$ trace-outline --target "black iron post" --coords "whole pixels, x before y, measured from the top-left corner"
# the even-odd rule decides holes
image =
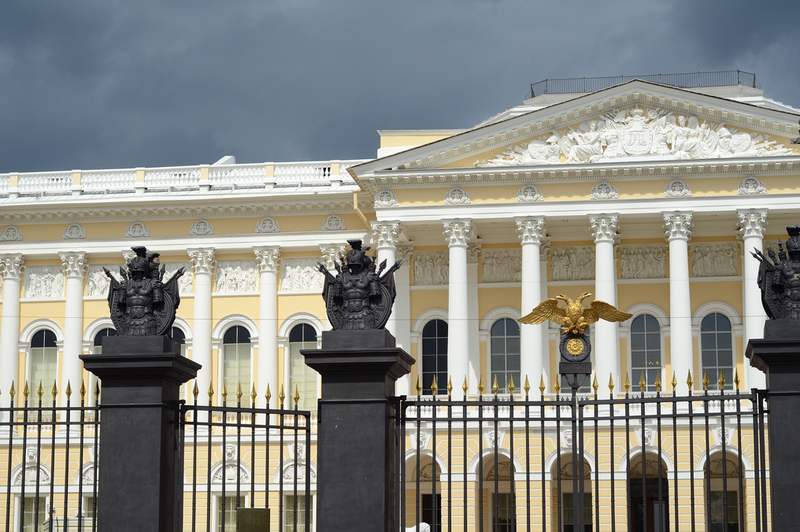
[[[200,365],[180,355],[180,345],[167,336],[117,336],[103,338],[103,355],[81,355],[85,368],[102,379],[102,398],[100,410],[100,449],[98,469],[98,530],[121,532],[177,532],[181,509],[179,505],[182,479],[176,472],[178,407],[180,385],[195,377]]]
[[[402,349],[395,347],[395,338],[385,329],[367,330],[335,330],[322,332],[322,350],[301,350],[307,364],[322,375],[322,388],[319,402],[317,531],[322,532],[361,531],[386,532],[395,531],[397,503],[395,471],[396,459],[395,422],[396,410],[394,400],[396,379],[409,373],[414,360]]]

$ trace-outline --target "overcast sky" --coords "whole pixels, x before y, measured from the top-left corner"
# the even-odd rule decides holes
[[[225,155],[234,155],[238,162],[299,161],[375,157],[380,129],[467,128],[524,100],[531,84],[542,79],[726,70],[752,71],[768,97],[800,107],[800,1],[668,1],[376,0],[208,0],[165,1],[3,0],[0,4],[0,173],[11,172],[190,165],[212,163]]]

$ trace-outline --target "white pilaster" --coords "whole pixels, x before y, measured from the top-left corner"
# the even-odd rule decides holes
[[[255,247],[254,251],[260,274],[260,290],[258,326],[259,330],[258,359],[256,385],[257,392],[260,397],[264,397],[268,387],[272,396],[277,398],[278,388],[278,346],[277,339],[278,325],[277,302],[278,280],[278,266],[280,255],[280,247]]]
[[[479,260],[481,249],[481,242],[468,243],[467,256],[468,324],[468,368],[469,382],[478,382],[482,374],[482,369],[480,363],[480,334],[479,325],[480,321],[479,310],[478,279]],[[484,375],[487,386],[491,387],[490,374]],[[453,378],[453,387],[458,384]]]
[[[401,231],[400,223],[396,221],[388,221],[384,222],[371,222],[373,236],[373,240],[376,244],[378,266],[385,260],[387,269],[393,265],[396,261],[396,248],[398,241],[398,237]],[[397,317],[394,306],[386,325],[386,329],[397,338],[398,326]]]
[[[613,214],[590,215],[590,222],[595,245],[595,299],[617,306],[616,266],[615,257],[615,242],[618,226],[618,216]],[[601,320],[595,324],[595,336],[593,349],[595,364],[595,371],[599,383],[607,383],[610,375],[615,383],[620,383],[620,367],[619,332],[618,323]],[[598,392],[601,397],[608,397],[608,386],[601,386]]]
[[[411,259],[413,249],[412,245],[398,245],[396,251],[396,258],[404,261],[401,268],[395,272],[396,297],[393,314],[396,318],[397,329],[396,340],[398,346],[410,353],[411,339],[410,281]],[[411,391],[410,375],[405,375],[396,381],[396,395],[409,395]]]
[[[542,291],[541,243],[546,237],[546,226],[544,217],[527,217],[515,219],[522,248],[521,271],[521,315],[527,314],[543,300]],[[544,353],[544,340],[547,323],[537,325],[531,324],[520,324],[520,351],[521,369],[520,382],[515,385],[521,390],[527,376],[531,387],[537,388],[544,373],[547,358]]]
[[[82,348],[83,324],[83,295],[84,277],[86,266],[86,254],[82,252],[63,252],[58,254],[65,269],[66,283],[63,354],[61,379],[58,386],[61,405],[66,405],[66,391],[68,383],[73,393],[71,397],[73,404],[77,404],[81,398],[78,393],[81,387],[82,375],[82,363],[79,358]]]
[[[689,391],[686,383],[689,371],[694,369],[691,311],[688,246],[691,235],[692,223],[692,213],[688,212],[663,212],[666,239],[669,246],[670,314],[670,349],[671,365],[678,384],[678,395],[686,395]],[[693,382],[699,382],[698,376],[692,371]],[[667,379],[672,380],[670,374]]]
[[[7,254],[0,256],[0,268],[2,268],[3,281],[2,316],[0,323],[0,393],[0,405],[7,408],[10,404],[10,390],[13,382],[17,393],[21,398],[21,387],[17,381],[19,370],[18,360],[19,325],[20,284],[24,261],[22,254]]]
[[[467,246],[470,240],[469,234],[472,228],[471,220],[459,219],[443,220],[444,232],[449,249],[448,323],[448,373],[453,383],[453,397],[457,400],[463,398],[462,382],[464,378],[468,377],[469,369],[469,311],[468,306],[469,300],[468,289]],[[469,389],[475,392],[477,388],[478,382],[468,380]],[[448,383],[437,383],[441,389]]]
[[[211,334],[212,330],[211,315],[212,276],[214,264],[214,248],[196,248],[187,250],[193,266],[194,279],[193,360],[202,366],[197,375],[196,381],[199,391],[198,402],[205,405],[208,397],[207,393],[211,384]],[[215,395],[219,396],[219,390],[215,390]]]
[[[751,253],[756,249],[763,252],[763,237],[767,221],[767,209],[762,209],[738,210],[739,228],[743,252],[743,269],[742,274],[744,305],[744,335],[743,344],[745,349],[750,339],[763,337],[764,327],[767,317],[761,301],[761,294],[758,282],[758,274],[760,263]],[[749,360],[745,356],[744,363],[746,370],[744,378],[744,389],[758,388],[762,389],[766,387],[766,379],[764,373],[752,367]]]

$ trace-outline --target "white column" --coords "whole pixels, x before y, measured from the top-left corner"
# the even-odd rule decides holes
[[[273,247],[255,247],[254,251],[260,273],[260,292],[258,328],[259,332],[258,351],[258,366],[256,382],[256,389],[259,396],[264,398],[268,386],[272,397],[278,397],[278,346],[277,342],[278,324],[277,302],[278,280],[277,272],[280,254],[280,247]]]
[[[19,357],[19,329],[20,321],[19,317],[20,285],[23,266],[23,256],[19,254],[8,254],[0,256],[0,268],[2,268],[3,281],[2,316],[0,323],[0,393],[0,405],[7,408],[10,404],[10,390],[13,382],[18,397],[22,397],[20,384],[17,380],[19,369],[18,361]]]
[[[540,258],[542,240],[546,238],[546,227],[544,217],[527,217],[515,219],[522,248],[521,271],[521,315],[526,315],[542,301],[542,271]],[[527,377],[532,388],[537,389],[541,380],[547,358],[543,349],[547,323],[537,325],[531,324],[520,324],[520,351],[521,369],[520,382],[516,383],[517,389],[521,391]]]
[[[616,306],[617,299],[615,249],[615,240],[617,235],[618,219],[617,214],[602,214],[590,216],[591,227],[595,243],[595,291],[594,298]],[[599,383],[607,384],[610,375],[616,385],[620,382],[619,328],[617,322],[610,322],[601,319],[595,325],[595,334],[593,350],[596,376]],[[601,385],[597,393],[602,397],[608,397],[608,387]]]
[[[202,366],[197,375],[196,381],[199,392],[198,398],[199,404],[206,405],[208,398],[207,393],[211,384],[211,334],[212,330],[211,313],[212,275],[214,260],[214,248],[194,248],[187,251],[193,266],[194,280],[193,350],[193,360]],[[220,390],[215,390],[215,396],[219,396]]]
[[[387,270],[396,262],[396,247],[399,235],[401,231],[401,227],[399,221],[389,221],[385,222],[371,222],[373,236],[373,240],[376,244],[378,266],[385,260]],[[397,317],[394,306],[386,325],[386,329],[397,338],[398,328]]]
[[[763,338],[765,324],[767,316],[762,304],[760,288],[758,284],[758,274],[760,263],[751,253],[756,249],[763,252],[763,237],[767,221],[767,209],[762,209],[738,210],[739,228],[743,251],[743,268],[742,277],[744,297],[744,334],[743,345],[745,349],[750,339],[757,338]],[[743,386],[744,389],[759,388],[766,388],[766,379],[764,373],[750,366],[750,361],[744,356],[744,365],[746,369]]]
[[[467,254],[468,326],[468,382],[478,382],[482,374],[487,388],[491,388],[492,384],[490,381],[491,373],[483,373],[480,363],[480,326],[478,286],[478,278],[479,258],[481,250],[481,243],[478,238],[478,242],[468,243]],[[453,378],[453,387],[458,384]]]
[[[688,246],[691,235],[692,223],[692,212],[667,212],[663,214],[667,241],[669,246],[670,314],[670,349],[671,365],[678,384],[678,395],[686,395],[689,390],[686,383],[689,372],[694,366],[691,313]],[[692,376],[695,383],[700,381],[692,370]],[[673,375],[668,375],[670,381]]]
[[[443,220],[444,232],[449,249],[448,321],[448,373],[453,383],[453,398],[457,400],[464,398],[462,387],[464,378],[468,376],[469,334],[468,284],[467,265],[467,246],[470,240],[469,234],[472,228],[471,220],[459,219]],[[469,391],[476,394],[478,382],[468,380]],[[440,388],[445,387],[448,383],[436,383]]]
[[[396,251],[397,258],[403,260],[403,266],[395,272],[396,297],[393,314],[396,318],[397,329],[396,340],[398,346],[410,353],[411,339],[410,282],[411,257],[413,250],[412,245],[398,245]],[[396,395],[411,395],[411,383],[410,374],[402,377],[396,381]]]
[[[82,351],[83,323],[83,297],[84,277],[86,266],[86,254],[82,252],[63,252],[58,254],[65,269],[66,282],[62,371],[61,378],[58,386],[61,405],[66,405],[66,391],[68,383],[72,389],[71,404],[77,404],[80,400],[79,394],[82,378],[82,363],[79,357]]]

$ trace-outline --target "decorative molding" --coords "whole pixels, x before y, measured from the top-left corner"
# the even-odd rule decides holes
[[[596,185],[591,189],[590,200],[614,200],[619,199],[619,194],[617,188],[604,180]]]
[[[398,206],[397,197],[392,191],[388,190],[380,190],[376,195],[374,201],[374,208],[383,208],[396,207]]]
[[[401,231],[401,222],[393,221],[391,222],[371,222],[371,227],[374,240],[377,249],[386,248],[386,247],[395,248],[398,242],[398,237]]]
[[[519,239],[523,245],[531,243],[537,243],[541,244],[544,238],[546,238],[546,222],[544,217],[528,217],[524,218],[517,218],[516,222]]]
[[[149,229],[143,222],[137,221],[130,224],[126,230],[125,238],[142,238],[149,237]]]
[[[446,237],[446,242],[449,247],[456,246],[466,246],[470,241],[470,233],[472,230],[472,220],[458,219],[452,220],[443,220],[444,233]]]
[[[594,215],[590,216],[590,222],[593,238],[596,243],[605,242],[609,241],[614,242],[617,236],[618,224],[618,215],[614,214],[602,214],[600,215]]]
[[[203,273],[204,274],[211,274],[214,266],[215,258],[215,250],[212,248],[196,248],[187,250],[195,274]]]
[[[165,264],[165,272],[163,280],[165,283],[174,276],[174,275],[182,266],[186,272],[178,279],[179,293],[181,295],[187,295],[193,293],[193,282],[194,270],[193,265],[187,262],[170,262]]]
[[[470,199],[469,195],[463,188],[459,187],[454,187],[449,191],[445,194],[444,203],[446,205],[461,205],[470,204]]]
[[[763,238],[766,226],[768,224],[767,217],[767,210],[763,209],[750,209],[748,210],[740,210],[737,212],[738,216],[738,229],[740,238],[756,237]]]
[[[395,255],[398,260],[403,260],[404,265],[408,265],[413,253],[413,245],[409,244],[398,244],[396,247]]]
[[[481,250],[481,242],[480,241],[476,242],[467,244],[467,263],[478,263]]]
[[[274,218],[267,216],[257,222],[255,232],[263,234],[276,233],[280,232],[279,223]]]
[[[195,236],[204,236],[213,235],[213,226],[208,220],[204,219],[199,219],[192,224],[190,228],[189,234]]]
[[[767,194],[766,186],[762,181],[754,176],[747,176],[738,184],[738,195],[763,195]]]
[[[86,231],[80,224],[76,223],[72,223],[66,227],[62,235],[62,240],[81,239],[86,239]]]
[[[245,260],[239,260],[235,261],[216,261],[216,279],[215,292],[220,293],[232,293],[255,292],[258,290],[256,267],[255,261]]]
[[[103,269],[104,265],[89,265],[87,269],[88,271],[87,275],[88,281],[87,295],[91,297],[94,296],[108,296],[109,290],[110,280]],[[120,281],[119,277],[114,271],[117,266],[111,265],[105,265],[118,281]]]
[[[3,229],[0,233],[0,241],[22,241],[22,235],[21,231],[17,227],[13,225],[9,225]]]
[[[36,266],[36,267],[26,267],[25,284],[25,297],[34,298],[60,298],[64,297],[64,268],[56,266]]]
[[[664,197],[667,198],[674,198],[691,197],[692,193],[688,185],[684,181],[679,179],[675,179],[668,184],[665,188]]]
[[[273,272],[277,271],[280,260],[280,248],[276,246],[271,247],[258,247],[253,249],[256,256],[256,260],[260,273]]]
[[[318,261],[310,258],[287,258],[281,260],[281,290],[286,291],[321,291],[324,284],[324,275],[318,270],[317,265]]]
[[[522,257],[522,253],[521,249],[504,249],[502,250],[492,249],[483,251],[483,257],[482,280],[484,283],[505,282],[521,282]]]
[[[733,242],[725,243],[693,243],[691,249],[691,255],[692,277],[707,277],[736,276],[739,274],[738,269],[738,255],[737,244]]]
[[[245,468],[241,467],[238,462],[228,464],[227,462],[223,467],[218,467],[214,474],[212,475],[211,482],[214,484],[223,484],[223,474],[224,476],[224,482],[235,484],[237,481],[237,472],[238,474],[238,480],[243,484],[249,481],[249,476]]]
[[[20,280],[22,272],[24,268],[24,260],[22,254],[5,254],[0,256],[0,266],[4,278],[10,278]]]
[[[340,215],[332,214],[325,218],[322,223],[321,230],[326,231],[342,231],[346,230],[346,225],[344,220]]]
[[[637,245],[635,246],[623,246],[621,249],[620,266],[622,279],[648,279],[667,278],[667,273],[666,262],[667,258],[666,253],[666,248],[662,245]]]
[[[589,280],[594,280],[595,274],[595,246],[581,246],[579,247],[561,247],[551,248],[550,252],[551,256],[551,280],[556,281]]]
[[[449,281],[449,253],[444,251],[422,251],[414,253],[414,285],[446,285]]]
[[[539,202],[543,201],[543,194],[536,186],[532,185],[527,185],[518,190],[516,201],[519,203],[530,203]]]
[[[674,239],[682,239],[688,241],[691,237],[691,231],[693,226],[692,221],[692,213],[688,212],[670,212],[663,213],[664,221],[665,236],[668,242]]]
[[[73,277],[83,278],[86,267],[86,253],[82,252],[60,252],[59,255],[60,259],[65,270],[65,273],[68,278]]]
[[[348,246],[343,244],[329,244],[327,245],[320,245],[320,250],[322,254],[322,258],[325,265],[329,270],[335,270],[335,261],[341,261],[347,250]]]

